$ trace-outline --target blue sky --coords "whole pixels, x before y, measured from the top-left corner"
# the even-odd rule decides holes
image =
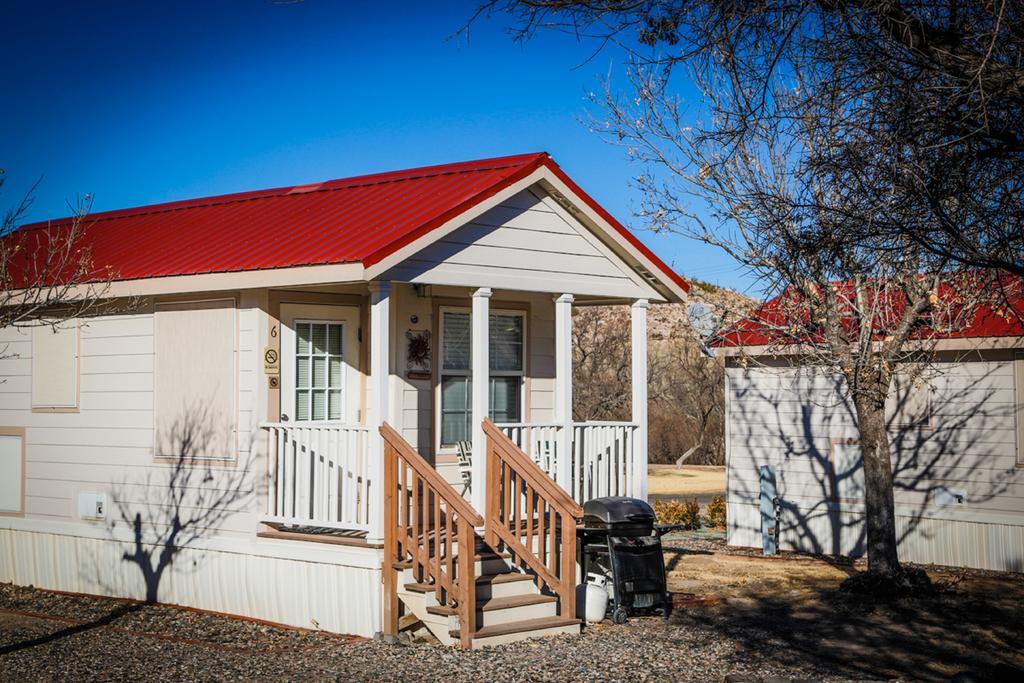
[[[400,168],[540,150],[549,151],[573,178],[622,221],[636,228],[643,225],[632,216],[640,197],[629,181],[642,170],[628,163],[624,151],[592,135],[578,120],[587,113],[586,92],[619,67],[614,52],[605,52],[582,65],[595,46],[558,33],[541,34],[525,44],[515,43],[507,33],[508,18],[496,17],[476,23],[468,36],[450,38],[472,14],[475,3],[220,0],[216,1],[66,2],[0,0],[4,18],[0,25],[0,165],[9,176],[0,198],[0,210],[9,210],[34,181],[41,178],[30,220],[67,215],[67,200],[90,192],[97,211],[206,195],[302,183]],[[712,248],[677,237],[642,232],[640,236],[681,273],[746,290],[748,285],[729,259]]]

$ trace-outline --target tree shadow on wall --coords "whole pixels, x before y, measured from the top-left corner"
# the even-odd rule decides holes
[[[730,483],[730,502],[758,504],[756,471],[761,464],[775,464],[777,472],[783,546],[820,555],[861,557],[865,551],[865,531],[861,512],[862,494],[847,499],[842,492],[858,490],[862,461],[838,462],[834,448],[857,442],[856,417],[839,378],[806,370],[789,385],[765,387],[746,381],[732,396],[733,441],[740,447],[730,467],[747,470],[747,475]],[[887,419],[892,458],[894,489],[899,515],[897,533],[899,543],[916,534],[930,540],[938,528],[928,522],[937,510],[946,509],[946,515],[956,517],[956,496],[966,493],[965,509],[982,508],[1023,481],[1000,437],[1012,422],[1014,405],[1001,395],[994,367],[968,375],[950,376],[939,370],[921,379],[921,391],[930,392],[926,420],[907,415],[912,392],[895,392]],[[828,397],[827,403],[818,403],[809,396]],[[1024,557],[1011,558],[1017,570]],[[761,529],[745,529],[760,536]]]
[[[211,445],[222,441],[214,415],[207,406],[193,405],[159,435],[160,453],[156,463],[147,468],[143,481],[121,483],[112,490],[112,501],[116,512],[109,526],[110,533],[117,540],[124,541],[124,528],[131,529],[131,547],[122,554],[121,561],[136,565],[144,578],[146,603],[157,603],[162,580],[180,553],[202,539],[215,535],[232,515],[246,512],[257,493],[251,472],[252,450],[246,448],[246,458],[216,459],[210,457]]]

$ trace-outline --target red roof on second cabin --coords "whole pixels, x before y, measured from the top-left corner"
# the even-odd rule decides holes
[[[115,280],[269,269],[309,265],[360,263],[370,266],[545,165],[662,271],[662,275],[687,290],[686,283],[568,178],[547,153],[535,153],[381,173],[305,185],[216,196],[92,214],[87,217],[80,246],[89,249],[99,280],[111,272]],[[58,230],[69,225],[70,218],[24,225],[17,232],[25,239],[33,231]]]
[[[981,271],[967,271],[960,274],[956,286],[947,281],[938,288],[941,315],[955,321],[954,328],[937,331],[930,328],[925,317],[912,336],[918,339],[934,339],[1012,337],[1024,337],[1024,279],[1004,273],[999,274],[994,284]],[[749,316],[736,322],[718,335],[711,345],[718,347],[740,347],[781,346],[803,342],[820,343],[823,339],[810,339],[807,331],[808,309],[794,289],[789,289],[767,301]],[[885,329],[902,317],[906,305],[904,296],[895,288],[884,287],[876,302],[874,326],[882,332],[872,335],[877,339],[884,338]],[[990,300],[975,302],[973,311],[957,307],[964,299],[957,294],[958,288],[995,287]],[[838,289],[840,302],[854,300],[852,282],[838,282],[832,285]],[[850,332],[854,333],[857,317],[852,313],[842,318]]]

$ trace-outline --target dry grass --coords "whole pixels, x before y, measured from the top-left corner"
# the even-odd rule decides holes
[[[715,494],[725,494],[725,468],[716,466],[686,466],[679,470],[673,465],[661,465],[655,464],[648,467],[648,478],[649,493],[657,495],[674,495],[682,497]]]

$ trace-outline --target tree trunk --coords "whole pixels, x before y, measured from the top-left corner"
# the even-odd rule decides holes
[[[895,577],[901,573],[897,550],[892,469],[884,405],[870,399],[855,401],[864,462],[864,472],[868,571],[886,577]]]

